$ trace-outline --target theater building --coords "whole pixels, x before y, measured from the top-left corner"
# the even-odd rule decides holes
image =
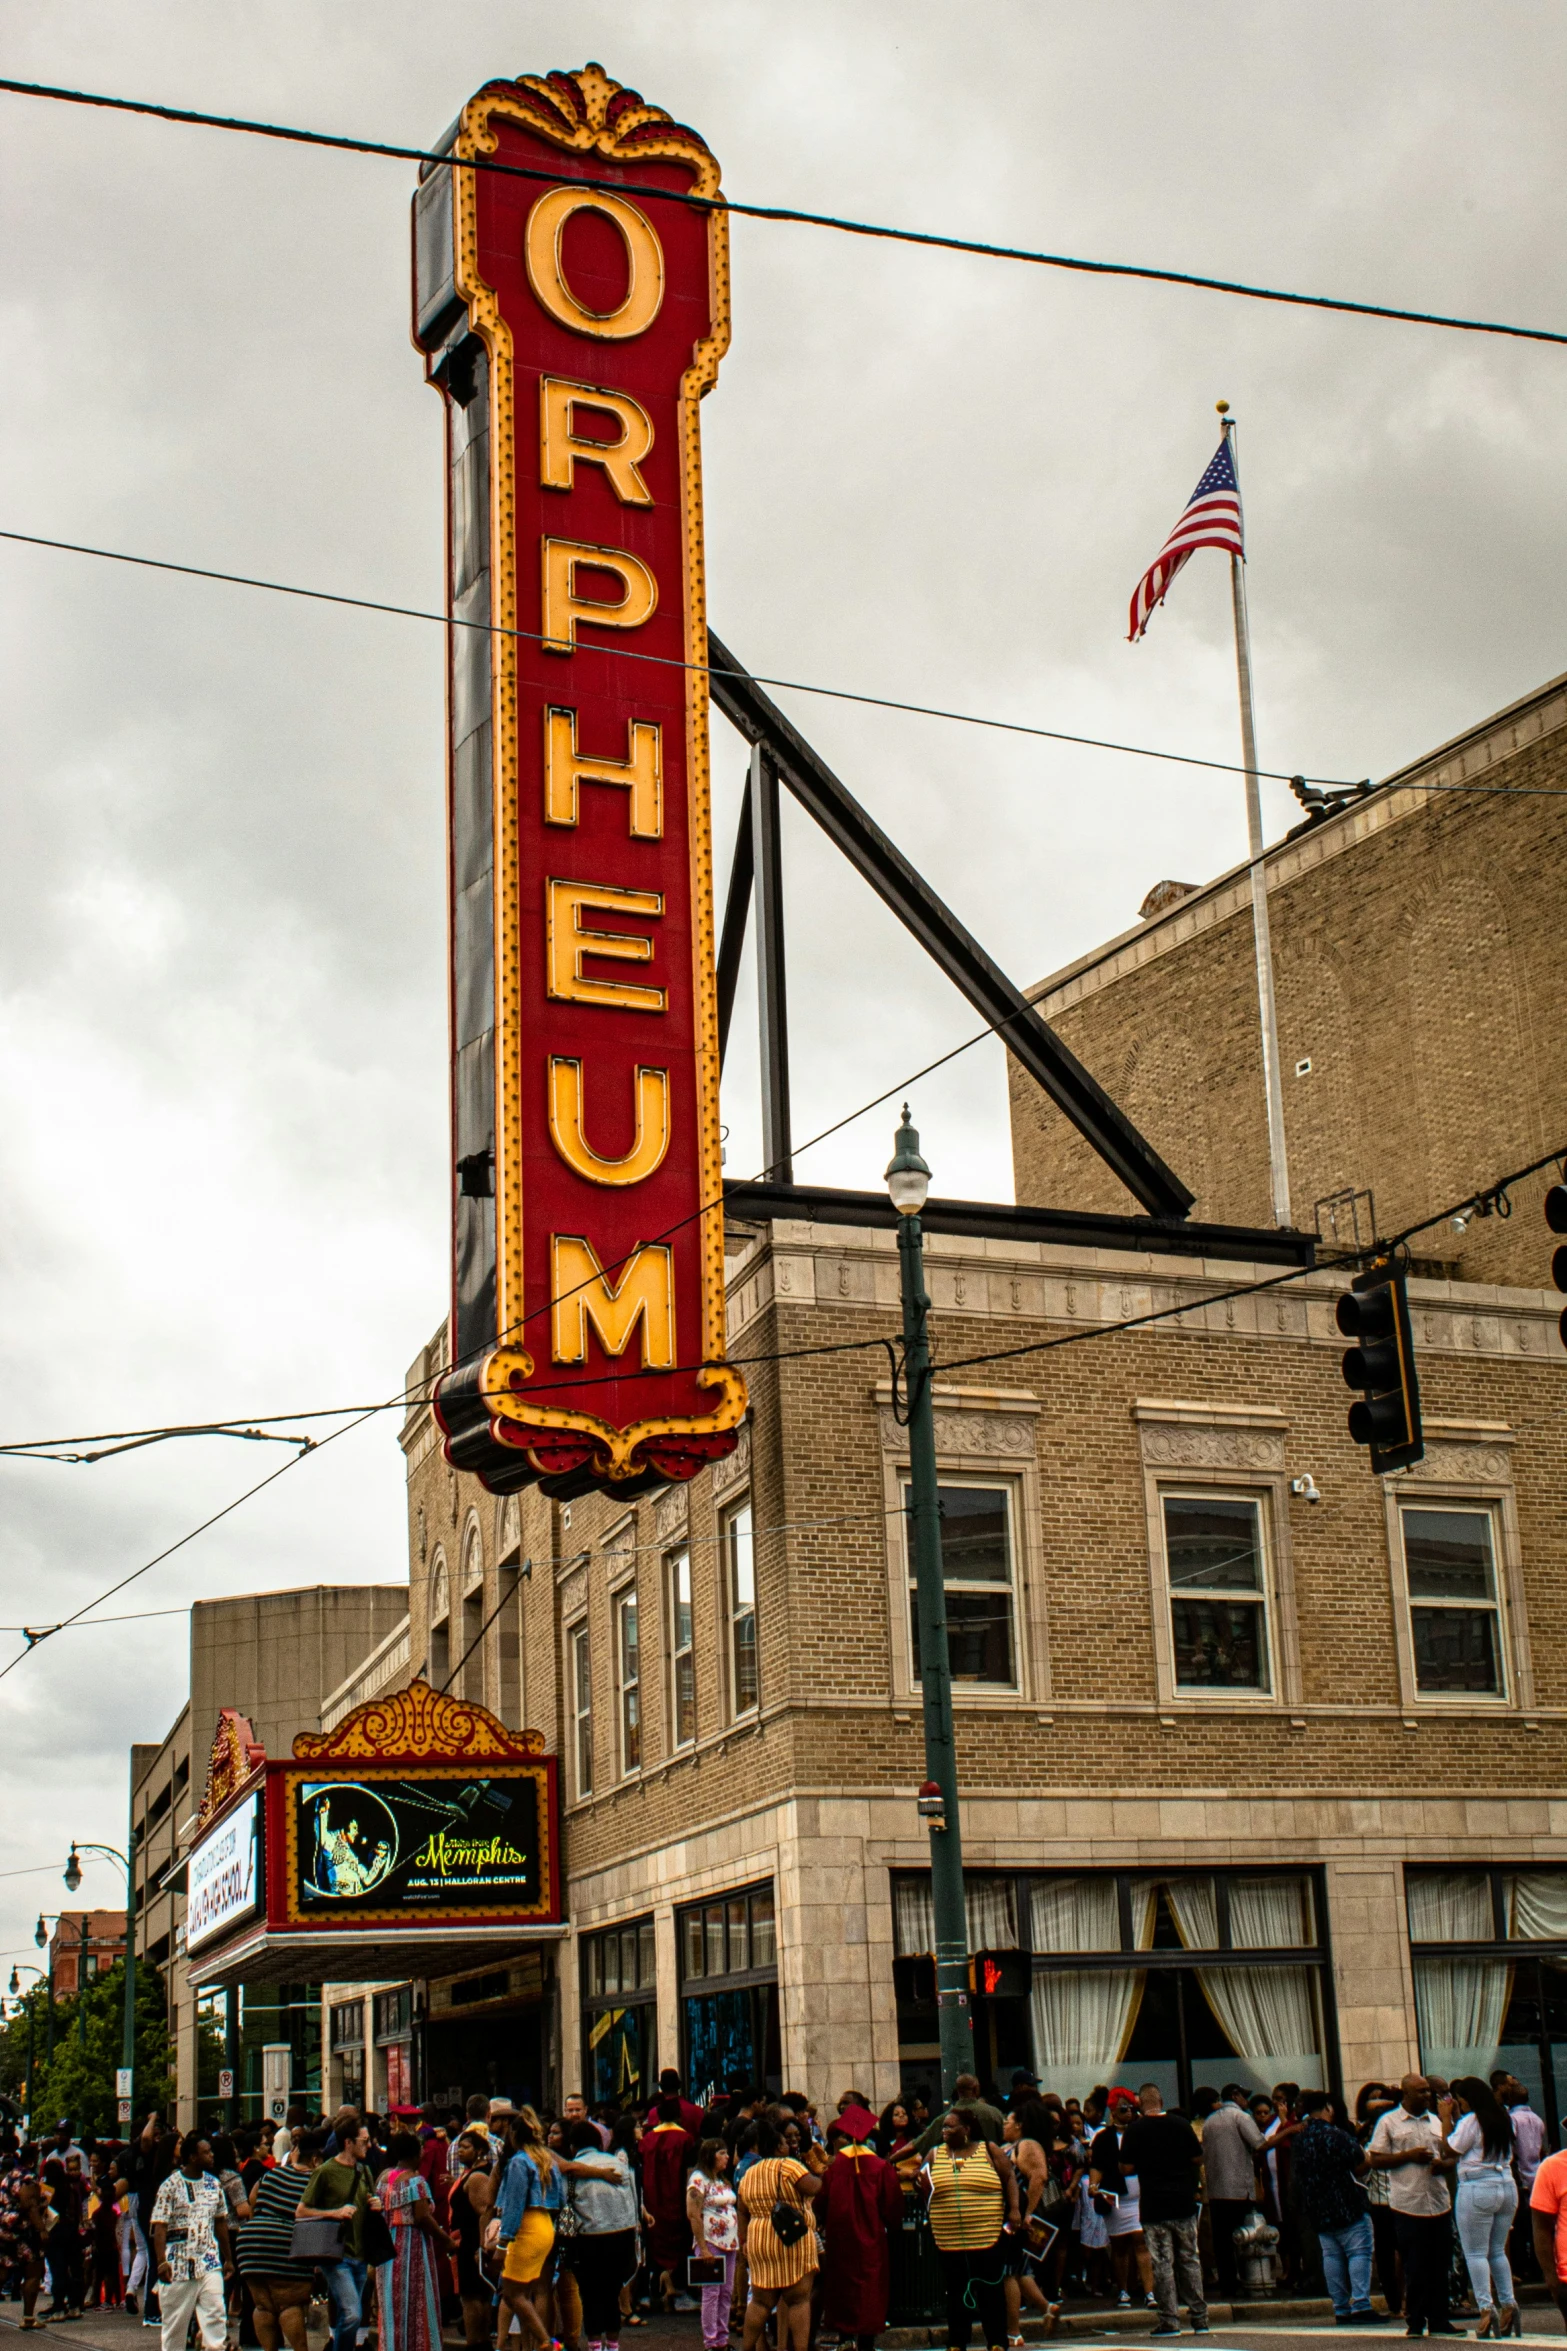
[[[1564,804],[1514,787],[1567,787],[1567,691],[1554,684],[1268,852],[1296,1226],[1321,1241],[1203,1259],[1160,1232],[1135,1249],[1062,1238],[1052,1208],[1127,1211],[1127,1199],[1021,1071],[1012,1074],[1017,1210],[941,1208],[941,1136],[923,1136],[937,1177],[926,1237],[979,2072],[1004,2083],[1024,2063],[1064,2094],[1128,2072],[1183,2098],[1204,2081],[1360,2083],[1422,2061],[1446,2073],[1508,2064],[1567,2122],[1567,1370],[1537,1175],[1501,1205],[1415,1238],[1410,1289],[1425,1416],[1424,1460],[1379,1481],[1346,1433],[1333,1245],[1412,1224],[1567,1138],[1567,1068],[1556,965],[1567,907]],[[880,1343],[900,1330],[893,1213],[869,1196],[800,1190],[787,1204],[735,1188],[727,1232],[730,1348],[747,1362],[753,1408],[738,1451],[694,1480],[626,1502],[493,1497],[446,1465],[429,1410],[408,1415],[409,1669],[541,1734],[559,1763],[566,1930],[539,1953],[536,1992],[495,1960],[464,1999],[414,1984],[429,2034],[422,2087],[522,2087],[643,2098],[660,2064],[679,2065],[696,2095],[743,2074],[830,2098],[852,2083],[878,2100],[937,2074],[927,1834],[913,1802],[924,1770],[903,1519],[908,1457]],[[1257,1226],[1267,1217],[1266,1141],[1245,872],[1154,892],[1144,921],[1034,991],[1040,1006],[1197,1193],[1195,1218]],[[411,1388],[445,1361],[441,1334],[410,1370]],[[886,1151],[866,1141],[868,1188]]]

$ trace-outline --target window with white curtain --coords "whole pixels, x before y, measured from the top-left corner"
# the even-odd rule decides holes
[[[1328,2081],[1322,1996],[1322,1925],[1314,1872],[1253,1870],[1144,1873],[1081,1870],[968,1876],[965,1885],[970,1953],[1018,1948],[1028,1963],[974,1989],[982,2003],[1016,2001],[1020,2010],[997,2029],[1026,2042],[1043,2088],[1081,2097],[1098,2082],[1155,2080],[1174,2106],[1206,2079],[1266,2088],[1285,2078],[1310,2086]],[[929,1878],[911,1875],[893,1879],[900,2051],[910,2066],[930,2063],[937,2029],[930,1955],[934,1939]]]
[[[1567,2119],[1567,1868],[1495,1866],[1451,1869],[1412,1867],[1406,1870],[1406,1892],[1421,2058],[1428,2070],[1452,2077],[1507,2071],[1524,2084],[1547,2127],[1547,2145],[1555,2145]]]
[[[965,1900],[968,1944],[971,1952],[1011,1950],[1018,1947],[1015,1889],[1010,1878],[965,1877]],[[903,1877],[894,1880],[895,1951],[898,1956],[929,1956],[935,1949],[935,1935],[931,1882],[928,1875]]]

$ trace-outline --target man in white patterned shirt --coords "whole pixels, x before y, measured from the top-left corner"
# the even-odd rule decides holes
[[[224,2279],[233,2269],[225,2194],[213,2171],[212,2147],[200,2132],[190,2132],[181,2141],[179,2167],[160,2185],[152,2212],[153,2256],[161,2289],[162,2351],[184,2351],[188,2324],[194,2315],[203,2351],[222,2351],[226,2340]]]

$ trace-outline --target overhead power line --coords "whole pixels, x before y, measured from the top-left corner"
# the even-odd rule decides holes
[[[777,223],[810,226],[852,236],[951,251],[1080,274],[1137,279],[1259,301],[1560,345],[1567,342],[1567,332],[1301,292],[1147,264],[1107,261],[870,222],[788,206],[753,204],[721,195],[709,198],[688,192],[638,185],[638,199]],[[445,168],[463,168],[552,183],[560,174],[488,158],[455,159],[450,154],[56,86],[0,78],[0,90],[24,96],[135,114],[173,123]],[[576,179],[575,184],[610,193],[625,194],[625,180]]]
[[[542,633],[339,593],[9,530],[0,530],[0,540],[75,554],[376,613],[536,643],[545,642]],[[1019,735],[1242,775],[1252,771],[1233,763],[1077,735],[1023,723],[770,676],[757,676],[749,682],[869,707],[939,719]],[[720,677],[746,675],[680,659],[582,640],[575,650]],[[1312,778],[1259,769],[1254,772],[1268,780],[1351,789],[1344,779]]]
[[[749,682],[861,706],[926,717],[1026,737],[1238,775],[1254,772],[1261,778],[1301,786],[1322,786],[1333,792],[1368,792],[1379,787],[1368,778],[1354,781],[1258,769],[1252,771],[1239,764],[1054,730],[1021,722],[766,675],[732,672],[699,663],[581,640],[575,650],[720,677],[745,675]],[[1,528],[0,541],[64,552],[353,609],[538,643],[543,634],[433,611],[224,571]],[[1440,783],[1410,778],[1405,788],[1427,791],[1544,797],[1567,796],[1567,788],[1458,782]]]

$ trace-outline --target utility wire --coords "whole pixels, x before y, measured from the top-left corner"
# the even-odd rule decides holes
[[[722,196],[710,197],[637,183],[638,198],[706,213],[722,212],[770,222],[812,226],[854,236],[915,245],[1091,275],[1139,279],[1256,300],[1560,345],[1567,342],[1567,333],[1275,288],[1150,265],[1105,261],[868,222],[791,207],[753,204]],[[153,117],[163,121],[453,169],[469,169],[554,184],[562,174],[487,158],[460,159],[432,151],[12,79],[0,79],[0,89],[14,94]],[[624,196],[626,179],[577,179],[571,184]]]
[[[1117,1336],[1219,1303],[1275,1290],[1319,1270],[1337,1270],[1391,1253],[1419,1235],[1467,1210],[1481,1215],[1503,1212],[1509,1187],[1567,1159],[1567,1142],[1532,1162],[1466,1194],[1426,1218],[1408,1226],[1386,1240],[1376,1239],[1363,1250],[1346,1252],[1336,1268],[1291,1267],[1280,1274],[1226,1288],[1108,1324],[1086,1326],[1051,1339],[934,1362],[929,1369],[932,1380],[942,1372],[975,1367]],[[137,1579],[307,1457],[301,1452],[153,1559],[56,1625],[24,1633],[28,1646],[0,1668],[1,1680],[46,1637],[78,1624],[101,1601]],[[881,1348],[889,1343],[879,1337],[788,1351],[794,1358]],[[357,1427],[382,1407],[371,1407],[346,1427]],[[347,1430],[338,1430],[312,1450],[317,1451]],[[752,1361],[789,1359],[782,1354]]]
[[[1255,773],[1268,780],[1320,785],[1339,790],[1355,788],[1343,779],[1293,777],[1281,771],[1253,770],[1231,763],[1078,735],[1017,722],[785,679],[724,670],[711,665],[582,640],[575,649],[720,678],[725,677],[867,707],[932,718],[1024,736],[1241,775]],[[400,605],[9,530],[0,530],[0,540],[60,551],[371,612],[540,644],[547,640],[537,632]]]
[[[1379,784],[1247,768],[1239,764],[1054,730],[1025,723],[764,675],[760,676],[584,640],[574,650],[725,678],[730,677],[786,691],[1080,747],[1086,747],[1229,774],[1250,774],[1296,786],[1316,785],[1334,792],[1365,794],[1390,787],[1436,792],[1466,792],[1500,796],[1567,796],[1567,788],[1388,780]],[[0,540],[59,551],[366,611],[543,644],[543,634],[370,599],[0,528]],[[1325,816],[1343,812],[1334,807]]]

